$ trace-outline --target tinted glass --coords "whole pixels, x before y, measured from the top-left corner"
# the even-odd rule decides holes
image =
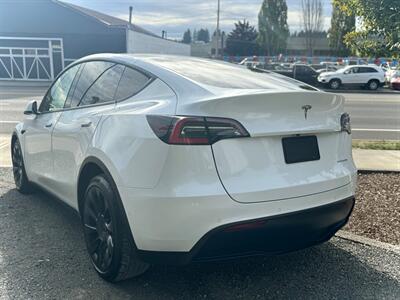
[[[72,83],[79,68],[79,64],[69,69],[62,74],[55,82],[47,93],[40,106],[39,111],[42,112],[58,110],[63,108],[72,84]]]
[[[114,65],[113,63],[100,61],[89,62],[85,63],[81,72],[80,73],[79,80],[75,88],[74,92],[69,101],[68,107],[76,107],[79,103],[88,89],[101,75],[105,71]]]
[[[153,63],[173,71],[199,83],[224,88],[247,89],[268,89],[276,87],[274,80],[267,74],[261,72],[259,73],[253,72],[246,67],[224,62],[220,62],[197,58],[176,58],[172,57],[164,58],[156,57],[146,58]]]
[[[301,73],[306,73],[307,71],[307,69],[303,66],[297,66],[296,68],[296,72]]]
[[[114,101],[114,97],[123,72],[125,67],[121,65],[116,65],[106,70],[95,82],[88,90],[83,97],[79,105],[80,106],[93,105],[107,102]]]
[[[147,75],[128,67],[126,67],[118,87],[115,99],[117,100],[123,100],[135,94],[145,87],[145,86],[150,79]]]
[[[373,68],[367,67],[362,67],[361,69],[360,67],[360,72],[363,73],[373,73],[377,72],[377,70]]]

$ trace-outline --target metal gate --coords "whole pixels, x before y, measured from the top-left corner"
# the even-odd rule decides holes
[[[63,47],[61,39],[27,38],[4,37],[0,37],[1,44],[0,49],[0,80],[13,80],[36,81],[52,81],[59,72],[64,68]]]

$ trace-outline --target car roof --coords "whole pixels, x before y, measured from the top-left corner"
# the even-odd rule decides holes
[[[179,98],[189,98],[198,97],[202,98],[214,95],[214,96],[233,92],[239,93],[253,93],[257,90],[275,92],[279,90],[293,91],[306,89],[313,90],[305,84],[273,73],[269,74],[261,74],[257,72],[252,73],[249,78],[250,72],[247,67],[226,62],[188,56],[167,55],[157,54],[96,54],[84,57],[74,62],[74,64],[95,60],[105,60],[123,64],[151,73],[172,88]],[[249,89],[245,87],[241,88],[229,87],[229,81],[234,81],[235,73],[246,72],[246,76],[249,77],[244,83],[250,83],[252,79],[262,85],[262,87]],[[228,86],[214,86],[208,83],[208,79],[225,80]],[[235,72],[228,73],[234,78],[226,76],[221,76],[221,69],[225,68]],[[192,64],[197,69],[190,70]],[[197,81],[197,76],[201,79]],[[240,82],[236,77],[236,82]]]

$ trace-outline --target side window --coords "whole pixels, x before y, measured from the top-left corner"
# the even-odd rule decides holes
[[[379,72],[375,69],[370,67],[364,67],[362,72],[365,73],[374,73]]]
[[[150,79],[147,75],[128,67],[126,67],[119,84],[116,94],[115,99],[118,101],[123,100],[132,96],[144,88]]]
[[[83,106],[96,104],[114,101],[114,97],[123,72],[125,67],[121,65],[115,65],[104,72],[91,86],[84,95],[78,106]]]
[[[87,91],[94,83],[107,69],[111,68],[114,64],[110,62],[100,61],[91,61],[93,62],[88,62],[83,65],[80,72],[78,81],[75,88],[73,94],[69,98],[67,104],[66,102],[66,107],[74,107],[78,106],[79,102],[80,102]]]
[[[63,108],[69,92],[73,81],[80,66],[76,65],[64,72],[56,81],[49,90],[43,100],[38,111],[43,112],[58,110]]]

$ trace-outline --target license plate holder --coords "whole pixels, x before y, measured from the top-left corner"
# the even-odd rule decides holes
[[[313,135],[314,136],[302,136],[290,137],[282,138],[282,143],[285,161],[288,164],[303,162],[311,161],[320,160],[320,155],[317,137]]]

